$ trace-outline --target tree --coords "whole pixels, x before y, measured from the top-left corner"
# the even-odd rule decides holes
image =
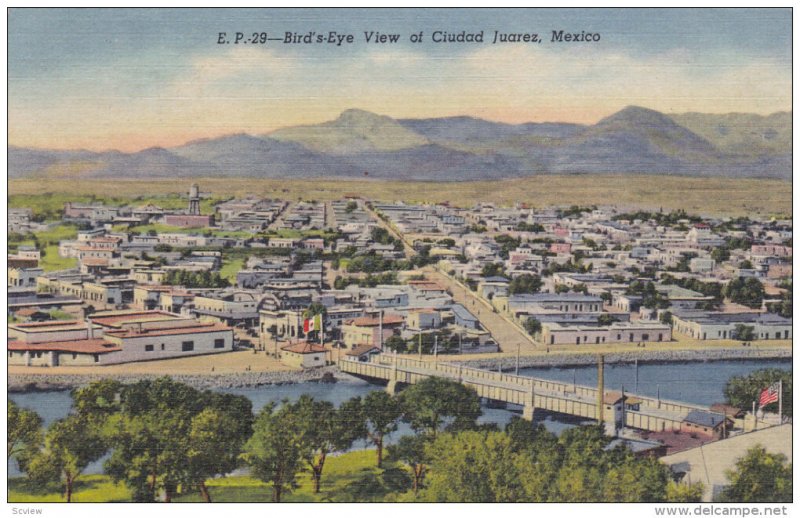
[[[752,402],[758,402],[761,391],[781,380],[783,395],[783,415],[792,418],[792,372],[780,369],[759,369],[745,376],[733,376],[727,381],[724,391],[727,403],[733,406],[744,409],[751,407]],[[778,402],[767,405],[765,409],[777,410]]]
[[[412,488],[416,496],[422,486],[427,470],[427,462],[425,454],[425,446],[429,439],[428,437],[419,435],[413,435],[409,436],[402,436],[395,445],[389,446],[390,457],[408,465],[411,468],[413,477],[413,484]]]
[[[508,290],[509,294],[519,294],[536,293],[540,291],[543,285],[542,279],[538,275],[530,274],[522,274],[513,279],[510,283]]]
[[[500,432],[485,433],[474,431],[467,431],[454,434],[442,434],[425,447],[425,455],[430,461],[429,473],[423,495],[424,499],[439,502],[516,502],[525,500],[525,492],[517,469],[520,465],[515,461],[518,456],[508,435]]]
[[[504,274],[503,266],[502,263],[487,263],[482,267],[481,276],[484,277],[490,277],[499,276]]]
[[[373,391],[366,395],[362,403],[363,415],[366,425],[366,431],[368,439],[376,446],[377,454],[377,466],[381,467],[383,459],[383,447],[385,437],[396,431],[398,426],[398,422],[402,414],[402,409],[397,399],[383,391]]]
[[[8,398],[7,403],[7,458],[15,458],[21,470],[25,471],[27,463],[33,454],[37,452],[43,442],[42,418],[34,411],[20,407]]]
[[[754,330],[754,326],[750,326],[743,324],[735,324],[734,330],[731,334],[732,338],[743,341],[750,341],[755,339],[756,337]]]
[[[762,304],[764,296],[764,288],[761,282],[757,279],[753,277],[746,278],[738,277],[728,282],[723,291],[724,295],[733,302],[745,305],[752,308],[759,308]]]
[[[597,318],[597,322],[599,326],[609,326],[618,320],[616,317],[608,313],[603,313]]]
[[[672,313],[669,311],[664,311],[661,315],[659,321],[663,324],[668,325],[672,325]]]
[[[76,414],[71,414],[66,417],[52,423],[47,432],[45,438],[44,449],[32,458],[28,467],[28,475],[31,480],[40,483],[58,480],[63,484],[65,501],[71,503],[74,485],[77,479],[89,464],[97,460],[104,455],[107,450],[107,444],[99,429],[91,425],[83,416]]]
[[[236,420],[236,427],[226,432],[229,437],[217,437],[212,440],[238,440],[250,421],[250,403],[243,396],[219,395],[207,391],[201,392],[189,386],[166,377],[153,380],[144,380],[121,387],[119,397],[120,410],[109,417],[107,427],[112,454],[105,464],[105,471],[116,481],[123,481],[132,490],[134,501],[154,501],[158,493],[163,493],[165,501],[169,502],[181,484],[196,482],[199,476],[189,461],[191,445],[188,439],[191,435],[194,423],[197,436],[204,434],[207,441],[211,442],[212,423],[201,424],[193,419],[208,408],[227,413]],[[225,458],[221,456],[210,463],[217,466],[224,465]],[[210,464],[196,460],[194,467]]]
[[[475,391],[457,382],[435,377],[428,377],[422,381],[409,387],[400,394],[399,398],[404,420],[419,434],[434,436],[441,430],[454,431],[470,429],[474,427],[478,418],[482,414],[479,397]]]
[[[537,319],[533,317],[529,317],[525,322],[524,326],[526,330],[530,336],[534,337],[541,333],[542,329],[541,322]]]
[[[358,415],[360,409],[351,402],[339,412],[329,401],[316,401],[308,395],[302,395],[295,403],[285,404],[285,410],[295,424],[297,440],[300,446],[300,454],[311,470],[314,489],[314,493],[319,493],[326,457],[331,453],[348,449],[357,438],[365,436],[360,428],[359,419],[352,420],[353,414]],[[358,427],[353,427],[354,422]]]
[[[700,482],[693,483],[691,484],[671,481],[666,488],[666,501],[673,503],[689,503],[702,501],[702,497],[705,489],[704,485]]]
[[[737,461],[735,469],[725,471],[730,484],[720,495],[720,501],[741,503],[772,502],[791,502],[793,497],[792,492],[792,467],[783,454],[768,453],[763,446],[757,445],[748,450],[744,456]]]
[[[718,263],[720,263],[730,259],[730,251],[725,248],[714,248],[711,252],[710,257]]]
[[[253,425],[253,434],[245,445],[242,457],[249,467],[253,476],[271,485],[272,489],[272,502],[280,503],[283,495],[298,487],[297,476],[302,469],[301,444],[296,432],[297,424],[294,418],[288,411],[285,403],[279,412],[275,410],[276,405],[272,403],[265,406],[257,416]]]
[[[239,466],[241,449],[252,432],[253,417],[252,412],[252,403],[246,397],[229,394],[214,393],[207,396],[212,399],[206,408],[192,418],[189,430],[185,482],[188,486],[197,488],[206,502],[211,502],[211,497],[205,483],[207,479],[232,472]]]
[[[786,290],[781,294],[781,298],[780,302],[768,304],[767,306],[767,310],[772,313],[776,313],[785,318],[792,318],[793,314],[793,305],[792,300],[793,296],[792,281],[779,285]]]
[[[406,341],[401,337],[397,335],[393,335],[388,337],[384,343],[385,346],[388,350],[399,353],[404,353],[408,350]]]

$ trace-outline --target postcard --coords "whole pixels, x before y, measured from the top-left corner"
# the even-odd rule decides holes
[[[644,502],[651,513],[706,515],[737,509],[759,514],[786,514],[792,501],[792,314],[793,268],[792,158],[792,12],[790,8],[394,9],[364,8],[15,8],[8,9],[7,286],[7,511],[18,514],[77,512],[72,503],[95,503],[84,512],[108,512],[103,503],[155,503],[147,512],[173,512],[169,503],[223,504],[251,504],[236,512],[262,514],[266,505],[305,502],[329,513],[349,509],[329,504],[394,503],[386,512],[409,510],[404,503],[528,503],[515,511],[563,515],[564,504],[613,503],[613,513],[636,515]]]

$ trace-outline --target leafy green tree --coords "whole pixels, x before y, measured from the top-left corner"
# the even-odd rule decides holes
[[[782,382],[783,414],[788,417],[792,416],[792,372],[780,369],[760,369],[743,376],[733,376],[727,381],[724,391],[727,403],[735,407],[746,409],[751,407],[753,401],[758,401],[762,390],[781,380]],[[778,402],[768,404],[765,409],[777,411]]]
[[[718,263],[720,263],[730,259],[730,251],[725,248],[721,248],[717,247],[719,248],[714,248],[711,252],[710,257]]]
[[[598,317],[597,322],[599,326],[609,326],[614,323],[618,321],[618,319],[612,315],[608,313],[603,313]]]
[[[508,288],[509,294],[520,294],[537,293],[541,290],[543,283],[541,279],[538,275],[530,274],[522,274],[513,279],[510,283]]]
[[[780,302],[768,304],[767,309],[770,313],[775,313],[785,318],[792,318],[793,314],[793,309],[792,300],[793,296],[792,283],[791,281],[780,286],[787,290],[782,293]]]
[[[735,469],[726,471],[726,475],[731,484],[720,494],[720,501],[745,503],[768,502],[791,502],[793,498],[792,491],[792,467],[783,454],[768,453],[763,446],[757,445],[748,450],[744,456],[737,461]]]
[[[317,315],[323,315],[323,316],[327,314],[327,307],[322,304],[323,303],[317,302],[313,302],[304,310],[303,315],[306,319]]]
[[[661,315],[659,319],[662,324],[668,325],[672,325],[672,313],[669,311],[664,311]]]
[[[356,420],[351,420],[353,412],[349,411],[350,406],[338,412],[331,402],[324,401],[316,401],[308,395],[303,395],[296,402],[285,405],[286,411],[291,417],[296,426],[297,438],[301,448],[301,456],[311,470],[314,493],[319,493],[325,462],[330,453],[347,450],[357,438],[363,437],[364,433],[352,424],[361,424]],[[355,413],[359,412],[358,407],[354,407]]]
[[[413,479],[412,490],[416,496],[422,487],[428,467],[425,451],[425,445],[429,441],[429,437],[421,435],[408,435],[400,437],[396,444],[389,446],[389,453],[392,458],[409,466],[412,472]]]
[[[671,480],[671,474],[669,468],[654,458],[636,459],[629,449],[617,453],[622,460],[614,463],[603,475],[603,482],[602,487],[604,500],[610,502],[664,502],[667,498],[666,488]]]
[[[529,317],[525,322],[524,326],[529,335],[533,337],[538,336],[542,331],[542,326],[541,322],[537,319],[533,317]]]
[[[671,481],[667,484],[666,491],[666,501],[673,503],[686,503],[701,502],[704,491],[704,486],[702,483],[698,482],[691,484]]]
[[[504,275],[504,272],[502,263],[488,263],[483,266],[481,273],[481,277],[491,277]]]
[[[517,455],[510,437],[504,433],[496,432],[485,433],[474,431],[466,431],[455,434],[442,434],[426,446],[425,454],[430,461],[430,472],[423,495],[423,499],[439,502],[516,502],[525,500],[525,490],[516,471],[517,466],[515,459]]]
[[[745,305],[752,308],[759,308],[762,304],[764,296],[764,288],[762,283],[757,279],[753,277],[746,278],[738,277],[728,282],[723,291],[724,295],[733,302]]]
[[[297,475],[302,471],[303,462],[302,455],[302,445],[297,434],[298,424],[285,405],[278,412],[273,402],[264,407],[257,416],[253,425],[253,434],[244,446],[242,457],[249,467],[253,476],[271,485],[273,502],[280,503],[284,494],[288,494],[298,487]]]
[[[743,324],[735,324],[734,330],[731,334],[734,339],[745,341],[750,341],[755,339],[756,337],[754,330],[754,326],[750,326]]]
[[[211,401],[203,410],[192,418],[189,430],[186,464],[186,474],[183,480],[189,487],[196,487],[206,502],[211,502],[211,497],[205,482],[208,478],[229,473],[239,466],[241,452],[244,444],[251,434],[253,419],[251,402],[245,397],[228,394],[210,394]]]
[[[163,493],[165,501],[169,502],[180,486],[199,486],[207,477],[228,471],[232,463],[232,452],[226,449],[233,446],[224,443],[241,444],[249,433],[252,418],[251,403],[243,396],[202,392],[166,377],[143,381],[119,387],[119,394],[113,399],[120,409],[108,417],[105,427],[112,453],[104,465],[106,473],[116,481],[123,481],[131,489],[134,501],[154,501],[159,493]],[[112,386],[94,388],[94,395],[82,394],[80,399],[90,407],[97,404],[108,405]],[[214,459],[206,457],[214,452],[197,452],[189,439],[193,436],[211,448],[215,444],[220,453]],[[208,409],[201,419],[196,417]]]
[[[403,412],[403,420],[409,424],[419,434],[434,436],[443,429],[449,431],[467,430],[474,427],[478,418],[482,414],[479,397],[475,391],[457,382],[435,377],[429,377],[420,382],[409,387],[399,395],[400,404]]]
[[[406,341],[401,337],[397,335],[393,335],[388,337],[384,343],[385,346],[388,350],[399,353],[403,353],[407,352],[408,348]]]
[[[60,481],[64,488],[64,495],[66,502],[71,502],[75,482],[88,465],[103,456],[107,450],[107,443],[100,430],[90,425],[85,418],[77,414],[71,414],[66,417],[51,424],[45,436],[44,449],[32,458],[28,467],[28,475],[31,480],[37,483],[45,483],[51,481]]]
[[[399,421],[402,415],[402,409],[397,399],[383,391],[373,391],[366,395],[362,402],[363,415],[366,425],[366,432],[368,439],[376,446],[377,460],[377,466],[382,467],[383,457],[384,441],[386,437],[397,430]]]
[[[20,407],[8,398],[7,403],[7,458],[15,458],[21,470],[25,472],[28,461],[40,448],[43,440],[42,419],[36,412]]]

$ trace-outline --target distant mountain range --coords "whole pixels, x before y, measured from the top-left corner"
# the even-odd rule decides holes
[[[583,174],[602,173],[669,174],[712,177],[791,178],[791,111],[764,116],[752,114],[710,114],[690,113],[669,116],[650,109],[630,106],[592,125],[560,123],[504,124],[466,116],[425,119],[396,119],[356,109],[345,111],[335,120],[315,125],[288,127],[263,135],[238,134],[194,141],[174,148],[149,148],[135,153],[48,150],[8,146],[8,174],[10,178],[64,177],[77,178],[251,177],[268,178],[314,178],[325,177],[452,181],[521,177],[540,174]]]

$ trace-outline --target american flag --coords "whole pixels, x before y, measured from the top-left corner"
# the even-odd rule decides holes
[[[759,407],[763,407],[768,404],[776,402],[779,400],[779,383],[776,382],[761,391],[759,402]]]

